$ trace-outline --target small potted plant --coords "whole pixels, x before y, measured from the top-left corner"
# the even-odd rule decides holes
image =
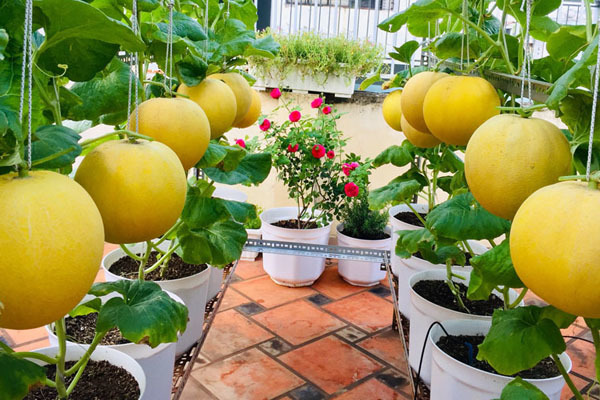
[[[361,163],[358,157],[351,155],[342,168],[344,174],[348,177],[344,189],[347,198],[340,215],[342,223],[337,226],[337,237],[338,245],[352,247],[383,250],[387,250],[390,246],[391,238],[391,230],[386,227],[388,219],[386,213],[370,209],[368,199],[368,189],[371,160]],[[377,284],[384,278],[386,273],[382,271],[380,263],[347,260],[341,259],[338,263],[338,272],[343,279],[352,285],[361,286],[372,286]]]
[[[261,215],[263,239],[326,245],[329,240],[331,224],[338,211],[345,200],[344,186],[341,176],[342,169],[341,154],[345,141],[335,123],[340,115],[332,111],[331,106],[323,104],[322,98],[316,98],[310,106],[317,112],[317,116],[304,116],[298,107],[291,108],[289,103],[285,103],[280,107],[285,107],[289,113],[289,118],[280,125],[263,118],[259,127],[265,132],[263,139],[264,149],[271,154],[278,177],[286,186],[289,196],[296,201],[297,206],[277,208],[264,211]],[[311,285],[324,271],[325,258],[271,254],[264,254],[263,265],[265,270],[276,283],[290,287]]]

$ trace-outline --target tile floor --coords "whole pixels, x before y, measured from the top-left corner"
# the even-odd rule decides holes
[[[405,361],[402,355],[402,345],[397,333],[391,329],[393,306],[387,280],[372,288],[358,288],[345,283],[338,275],[335,263],[329,263],[322,277],[309,288],[287,288],[276,285],[264,274],[261,259],[254,262],[239,262],[234,280],[227,292],[183,394],[182,400],[319,400],[324,399],[349,400],[375,400],[410,399]],[[578,388],[589,390],[593,383],[593,347],[584,341],[568,339],[568,352],[574,365],[571,375]],[[26,331],[0,330],[0,339],[18,350],[28,350],[46,346],[48,342],[43,328]],[[589,339],[590,333],[579,320],[563,333]],[[600,399],[598,388],[590,392],[590,399]],[[562,399],[572,399],[566,387]],[[113,246],[107,246],[106,251],[112,250]]]

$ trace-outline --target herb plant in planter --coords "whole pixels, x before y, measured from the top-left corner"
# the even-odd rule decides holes
[[[332,220],[345,200],[344,186],[341,176],[342,171],[341,154],[345,141],[335,124],[340,115],[332,111],[331,106],[322,104],[322,99],[319,98],[311,103],[318,116],[303,116],[298,108],[290,109],[287,103],[283,105],[289,112],[288,120],[280,124],[272,123],[265,118],[261,123],[261,127],[264,131],[264,149],[272,155],[274,167],[278,173],[278,177],[286,186],[290,197],[296,201],[297,207],[286,207],[267,210],[261,214],[263,239],[322,244],[328,243]],[[320,276],[324,269],[325,259],[311,257],[264,254],[263,265],[265,270],[276,283],[288,286],[306,286],[312,284]]]
[[[337,226],[337,235],[338,245],[343,246],[382,250],[386,250],[390,247],[391,237],[390,229],[386,227],[388,219],[386,213],[369,209],[368,194],[368,189],[371,160],[362,163],[358,157],[352,155],[342,167],[344,174],[348,176],[344,185],[347,198],[340,214],[341,224]],[[372,286],[377,284],[385,278],[386,272],[381,270],[380,263],[346,260],[340,259],[338,263],[338,272],[343,279],[351,284],[359,286]]]
[[[281,87],[299,91],[314,91],[324,93],[332,93],[340,97],[349,97],[354,93],[355,79],[365,75],[380,66],[383,60],[383,49],[366,41],[351,40],[341,36],[337,37],[326,38],[311,32],[303,32],[298,34],[280,35],[273,35],[276,41],[280,42],[281,48],[277,56],[271,59],[250,57],[251,72],[257,77],[256,85],[260,87]]]

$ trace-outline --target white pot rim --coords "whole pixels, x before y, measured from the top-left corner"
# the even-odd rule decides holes
[[[264,211],[260,214],[260,218],[262,222],[263,226],[262,225],[261,230],[265,228],[266,224],[270,229],[287,232],[308,232],[315,233],[321,230],[330,230],[332,223],[322,227],[302,229],[286,228],[273,225],[273,223],[279,221],[279,217],[274,219],[270,218],[270,213],[278,210],[282,211],[293,212],[294,217],[291,218],[297,218],[297,207],[276,207]],[[318,210],[315,210],[316,215],[320,215],[322,212]],[[309,207],[308,212],[312,211]]]
[[[391,207],[388,211],[389,217],[394,220],[405,223],[394,216],[403,210],[407,212],[412,212],[406,204],[402,203]],[[417,203],[410,203],[410,206],[416,209],[420,213],[428,213],[428,208],[429,208],[427,204]]]
[[[454,358],[441,349],[433,339],[433,335],[436,331],[441,329],[438,324],[431,329],[428,338],[430,342],[439,353],[449,361],[457,363],[466,368],[473,373],[492,378],[505,378],[509,381],[513,380],[514,377],[486,371],[476,368]],[[523,378],[523,380],[534,383],[542,383],[564,378],[560,374],[550,378]],[[571,370],[572,366],[572,361],[566,352],[559,354],[559,358],[565,367],[568,374]],[[451,323],[454,325],[470,323],[487,324],[491,324],[491,321],[465,320],[451,320],[444,323]],[[445,333],[442,332],[442,336],[446,336]],[[455,332],[450,334],[460,334]],[[566,366],[564,361],[567,361]]]
[[[391,241],[392,238],[391,233],[391,228],[388,226],[385,227],[384,231],[389,237],[382,239],[362,239],[349,236],[342,233],[344,227],[344,223],[340,223],[336,228],[338,235],[347,238],[351,239],[352,241],[356,241],[361,244],[364,244],[364,246],[368,247],[373,244],[377,245],[378,244],[385,244]]]

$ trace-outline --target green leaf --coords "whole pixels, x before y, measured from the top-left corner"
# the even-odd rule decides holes
[[[517,377],[504,387],[499,400],[549,400],[549,398],[538,388],[534,385],[526,381],[519,377]]]
[[[210,60],[220,60],[224,57],[232,57],[238,55],[243,55],[247,47],[255,41],[255,34],[253,30],[248,30],[244,22],[234,19],[227,19],[224,22],[215,32],[218,45]]]
[[[478,360],[485,360],[498,372],[505,375],[512,375],[516,373],[533,367],[543,359],[553,354],[560,354],[566,350],[566,345],[559,328],[553,320],[544,315],[544,308],[533,306],[528,306],[505,310],[499,309],[494,312],[491,327],[484,341],[479,347]]]
[[[160,6],[160,0],[137,0],[138,11],[144,11],[148,12],[152,11],[156,9]],[[119,4],[120,4],[130,10],[131,10],[133,5],[132,0],[117,0]]]
[[[129,77],[131,72],[129,65],[115,58],[113,58],[109,65],[90,80],[84,82],[76,83],[69,89],[82,99],[82,103],[73,107],[63,110],[68,118],[76,121],[81,120],[86,120],[97,121],[104,115],[122,112],[126,114],[127,108]],[[141,96],[142,86],[138,81],[138,86]]]
[[[208,68],[208,65],[204,59],[191,54],[187,54],[184,59],[176,63],[176,71],[182,82],[189,86],[197,86],[206,76]]]
[[[443,35],[435,41],[433,51],[438,58],[442,59],[453,58],[451,57],[460,58],[461,56],[461,52],[463,52],[462,56],[466,58],[467,54],[466,46],[467,40],[466,35],[456,32],[450,32]],[[479,56],[481,49],[477,41],[470,40],[469,45],[469,54],[472,58]]]
[[[428,214],[426,221],[426,225],[435,236],[448,238],[460,241],[471,239],[479,240],[484,239],[493,239],[509,231],[510,229],[510,222],[493,215],[486,210],[476,201],[471,193],[463,193],[452,198],[439,205]]]
[[[220,220],[208,226],[191,227],[185,222],[177,233],[178,240],[181,244],[181,255],[185,262],[195,264],[207,263],[217,265],[224,265],[239,259],[244,245],[247,239],[247,234],[243,225],[230,220]]]
[[[515,272],[510,253],[510,248],[508,238],[499,245],[484,253],[471,259],[470,262],[473,269],[471,276],[477,275],[476,282],[470,281],[469,285],[468,298],[475,300],[484,300],[488,299],[491,292],[496,286],[501,286],[513,288],[521,288],[525,287]],[[473,297],[478,293],[477,298]]]
[[[235,221],[243,224],[248,221],[257,217],[256,211],[256,207],[252,204],[248,203],[221,199],[216,199],[222,202],[224,206]]]
[[[64,126],[52,125],[48,125],[39,128],[35,133],[37,140],[33,141],[32,148],[32,160],[34,164],[38,160],[57,154],[72,148],[73,150],[49,161],[35,165],[36,168],[51,169],[56,169],[68,166],[72,164],[77,156],[81,154],[82,149],[78,142],[81,137],[73,130]]]
[[[410,21],[418,21],[418,23],[422,24],[442,18],[446,15],[447,11],[443,6],[443,2],[438,0],[418,0],[406,9],[384,20],[378,25],[379,29],[388,32],[397,32],[403,26]]]
[[[9,37],[8,34],[5,29],[0,29],[0,61],[4,60],[4,51],[5,51],[9,41]]]
[[[258,19],[257,10],[256,6],[252,0],[225,0],[223,3],[223,8],[229,10],[229,18],[239,20],[243,22],[248,30],[254,30],[254,26]]]
[[[245,57],[255,56],[267,58],[272,58],[278,53],[280,49],[280,45],[274,39],[271,35],[268,35],[263,37],[254,39],[246,49],[244,53]]]
[[[41,16],[42,25],[47,36],[37,53],[37,64],[44,69],[56,75],[63,74],[63,69],[57,66],[62,63],[68,66],[65,76],[74,81],[86,81],[93,78],[96,73],[104,69],[116,54],[121,46],[128,51],[143,51],[145,47],[144,43],[133,32],[128,26],[107,16],[100,10],[82,1],[74,0],[35,0],[33,5],[36,9],[33,13]]]
[[[0,377],[0,400],[19,400],[25,397],[29,391],[31,387],[44,381],[46,377],[44,368],[30,361],[17,358],[10,354],[0,350]]]
[[[188,38],[192,41],[197,41],[206,40],[207,36],[205,30],[197,20],[177,11],[173,11],[173,39],[174,41],[180,38]],[[164,43],[166,43],[168,39],[168,22],[160,22],[156,24],[162,34],[161,36],[155,36],[161,38]]]
[[[397,182],[393,182],[383,187],[374,190],[369,193],[369,203],[372,209],[380,209],[391,203],[394,203],[410,201],[412,197],[422,189],[423,185],[415,180],[408,180],[410,181]]]
[[[395,251],[396,255],[402,258],[409,258],[414,254],[425,248],[432,249],[435,244],[435,239],[429,230],[422,228],[421,229],[396,231],[399,236],[396,244]]]
[[[549,56],[538,59],[534,59],[531,66],[532,70],[532,78],[545,81],[546,82],[553,83],[558,79],[570,68],[575,64],[571,61],[561,62]],[[589,70],[582,70],[581,73],[589,77]]]
[[[173,299],[154,282],[134,280],[120,280],[115,282],[95,283],[88,293],[97,296],[103,296],[115,292],[122,295],[122,297],[113,297],[103,304],[99,312],[96,328],[97,332],[105,332],[115,327],[121,331],[123,337],[134,343],[144,343],[154,347],[162,343],[174,342],[178,341],[178,334],[186,330],[188,315],[187,307]]]
[[[377,168],[383,165],[390,163],[395,166],[401,167],[406,165],[412,162],[415,158],[415,147],[407,141],[404,141],[401,146],[395,145],[391,146],[386,149],[382,152],[375,158],[373,162],[373,166]]]
[[[90,300],[77,306],[69,312],[69,316],[72,317],[87,315],[89,314],[98,312],[102,306],[102,300],[99,298],[94,298]]]
[[[254,154],[247,154],[233,171],[227,171],[223,169],[213,167],[203,169],[207,176],[216,182],[230,185],[241,184],[247,185],[252,184],[258,184],[264,181],[270,173],[271,167],[271,155],[268,153],[258,153]]]
[[[391,57],[401,62],[408,64],[412,63],[412,56],[420,46],[419,42],[415,41],[416,40],[412,40],[406,42],[399,47],[395,47],[396,53],[390,53]],[[396,54],[396,57],[393,57],[392,54]]]
[[[201,160],[196,164],[196,168],[201,168],[201,169],[220,166],[225,171],[231,171],[236,168],[247,153],[244,149],[238,146],[221,145],[221,144],[211,142]]]
[[[585,26],[580,25],[578,26],[562,26],[555,32],[550,35],[546,44],[546,48],[550,56],[559,61],[568,61],[574,59],[586,44],[587,43]]]

